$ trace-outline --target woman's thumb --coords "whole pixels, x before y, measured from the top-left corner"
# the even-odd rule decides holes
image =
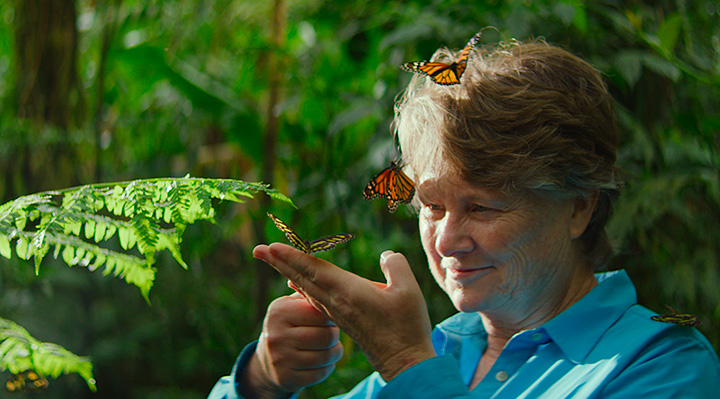
[[[411,268],[407,260],[403,254],[388,250],[383,252],[380,257],[380,265],[388,285],[398,287],[411,285],[416,286],[418,285]]]

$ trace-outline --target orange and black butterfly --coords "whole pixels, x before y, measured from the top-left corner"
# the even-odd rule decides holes
[[[13,374],[7,381],[5,386],[7,391],[11,392],[30,391],[36,391],[44,389],[49,385],[48,380],[33,370],[26,370],[17,374]]]
[[[311,241],[305,240],[301,238],[286,224],[275,216],[268,212],[266,213],[273,221],[277,228],[283,232],[287,238],[295,247],[308,254],[311,254],[316,252],[325,251],[335,248],[338,244],[342,244],[355,238],[355,235],[351,234],[340,234],[323,237],[319,239]]]
[[[677,324],[683,326],[698,326],[699,322],[697,316],[689,314],[681,314],[676,311],[670,306],[666,305],[673,313],[669,314],[651,316],[651,320],[670,323]]]
[[[432,81],[440,85],[455,85],[460,83],[460,79],[465,70],[472,50],[480,40],[481,32],[477,32],[470,40],[460,53],[456,61],[449,64],[440,62],[422,61],[411,62],[402,64],[400,68],[406,71],[420,74],[428,76]]]
[[[381,198],[387,199],[388,203],[388,208],[391,213],[394,213],[400,203],[410,203],[414,197],[415,191],[415,186],[413,181],[402,171],[402,167],[395,162],[390,162],[390,166],[376,175],[367,185],[363,193],[364,198],[368,199]]]

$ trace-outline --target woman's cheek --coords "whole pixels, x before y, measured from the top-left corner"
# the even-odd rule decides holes
[[[441,288],[445,290],[445,270],[440,266],[441,258],[435,249],[435,244],[434,225],[427,220],[423,220],[422,215],[419,224],[419,228],[422,244],[428,261],[428,265],[432,275]]]

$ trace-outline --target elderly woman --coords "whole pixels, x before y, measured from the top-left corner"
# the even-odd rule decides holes
[[[388,283],[374,283],[284,244],[258,245],[253,254],[273,266],[303,292],[274,300],[268,309],[260,339],[242,352],[231,375],[218,381],[209,398],[286,398],[329,377],[342,353],[339,328],[355,339],[376,371],[341,398],[716,398],[720,389],[720,364],[709,342],[695,329],[651,320],[652,312],[637,304],[635,288],[624,271],[595,274],[612,255],[604,228],[621,184],[616,162],[617,139],[612,100],[598,72],[586,62],[560,48],[540,42],[510,44],[473,52],[458,86],[440,86],[424,76],[415,76],[397,107],[395,125],[408,175],[416,182],[420,234],[430,270],[459,312],[431,330],[426,304],[404,255],[387,251],[381,254],[379,262]],[[454,55],[441,49],[434,60],[453,59]]]

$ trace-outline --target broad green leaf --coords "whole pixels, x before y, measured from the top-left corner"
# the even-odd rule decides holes
[[[620,51],[614,59],[614,64],[627,83],[629,87],[634,87],[640,78],[642,73],[642,69],[643,57],[642,52],[634,51]]]
[[[113,225],[107,225],[107,228],[103,240],[108,240],[113,237],[117,230],[117,227]]]
[[[646,53],[643,57],[643,62],[645,66],[659,74],[666,77],[671,79],[673,82],[677,82],[680,77],[681,73],[680,69],[675,65],[666,59],[651,53]]]
[[[62,252],[62,257],[65,263],[73,267],[76,263],[75,248],[74,248],[70,246],[66,246],[64,250]]]
[[[10,246],[10,242],[5,234],[0,234],[0,255],[8,259],[10,259],[12,255],[12,251]]]
[[[28,260],[31,255],[29,245],[29,241],[25,236],[21,236],[18,240],[16,244],[16,252],[19,258],[23,259],[24,260]]]
[[[90,220],[86,222],[85,223],[85,237],[89,239],[95,236],[95,228],[96,224],[94,220]]]
[[[64,231],[67,235],[67,233],[71,233],[75,235],[79,235],[83,225],[82,221],[77,220],[79,221],[69,221],[65,224],[65,228]]]
[[[676,45],[677,40],[679,36],[682,25],[682,19],[681,15],[677,13],[673,13],[663,20],[658,30],[657,36],[658,38],[658,45],[665,55],[671,55]]]
[[[106,227],[107,225],[103,223],[96,223],[95,230],[93,238],[95,242],[100,242],[105,238],[106,234]]]

